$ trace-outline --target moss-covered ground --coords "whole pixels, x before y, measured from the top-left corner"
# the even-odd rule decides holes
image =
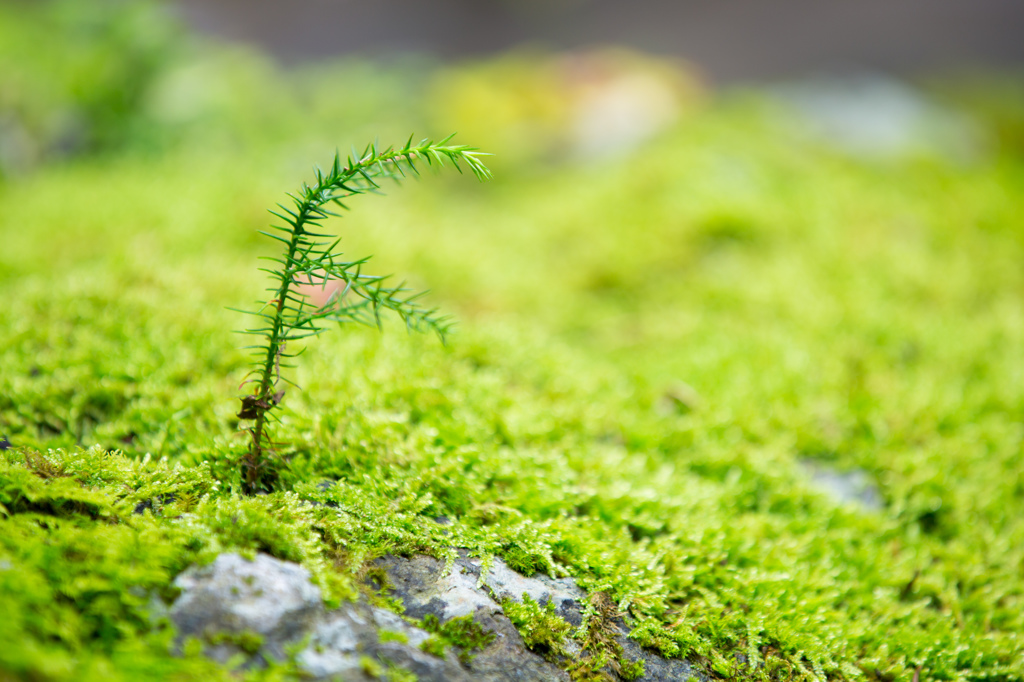
[[[570,576],[640,624],[634,637],[670,656],[687,657],[711,678],[768,680],[1024,680],[1024,167],[1019,108],[975,119],[985,141],[970,159],[921,152],[883,159],[853,158],[806,134],[791,115],[756,94],[721,96],[693,106],[671,129],[628,154],[587,161],[517,156],[514,141],[461,139],[497,147],[491,184],[445,175],[355,200],[352,214],[335,225],[351,255],[376,254],[370,269],[406,276],[460,322],[447,346],[388,325],[384,334],[348,328],[308,344],[283,404],[276,492],[240,497],[236,462],[247,446],[235,415],[246,362],[236,307],[249,307],[266,285],[257,257],[272,254],[265,211],[341,147],[362,143],[369,109],[385,134],[406,125],[434,125],[441,136],[459,125],[458,73],[442,72],[423,82],[404,73],[323,69],[282,100],[341,84],[366,90],[365,101],[307,97],[308,120],[279,103],[264,109],[249,90],[168,142],[50,164],[0,183],[0,432],[13,446],[0,454],[0,679],[62,680],[227,679],[233,675],[203,659],[194,645],[177,659],[168,653],[173,633],[159,614],[175,574],[222,551],[265,552],[309,566],[332,603],[355,596],[366,562],[386,552],[449,554],[455,546],[502,557],[520,571]],[[881,510],[838,503],[813,485],[805,463],[868,473],[880,490]],[[216,72],[286,81],[256,58],[222,54]],[[291,674],[285,664],[245,676],[277,680]]]

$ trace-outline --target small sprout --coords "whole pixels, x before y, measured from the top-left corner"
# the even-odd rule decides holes
[[[411,136],[403,147],[379,150],[371,144],[362,154],[343,160],[337,153],[329,170],[315,169],[315,184],[304,184],[299,192],[290,196],[291,203],[270,212],[282,222],[261,233],[281,244],[280,256],[270,259],[277,267],[267,270],[272,276],[271,298],[256,311],[242,311],[259,319],[258,325],[243,332],[260,338],[260,342],[250,348],[255,356],[254,367],[242,385],[255,384],[252,392],[242,398],[238,419],[254,422],[246,428],[250,436],[250,449],[242,461],[243,488],[251,494],[267,488],[265,478],[273,445],[268,435],[268,423],[285,395],[281,382],[292,383],[282,376],[283,361],[299,354],[287,352],[288,343],[322,334],[324,322],[359,323],[381,328],[381,313],[390,312],[402,319],[409,330],[435,332],[443,341],[451,326],[447,318],[418,303],[422,293],[413,293],[403,285],[387,286],[387,278],[362,273],[368,258],[346,261],[336,249],[341,240],[323,232],[322,222],[335,215],[331,208],[347,209],[344,201],[355,195],[378,192],[381,180],[419,175],[421,164],[441,167],[450,162],[460,172],[465,164],[481,181],[491,176],[475,148],[449,144],[451,136],[439,142],[425,140],[414,146]],[[331,292],[324,298],[312,295],[318,290],[325,293],[330,286]]]

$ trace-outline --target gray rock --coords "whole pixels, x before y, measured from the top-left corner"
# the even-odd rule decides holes
[[[555,579],[542,575],[526,578],[497,558],[487,572],[462,549],[449,572],[444,562],[427,556],[385,557],[378,562],[386,571],[393,595],[405,604],[405,618],[361,600],[328,612],[323,609],[320,592],[303,567],[260,554],[252,562],[234,554],[223,554],[211,565],[189,569],[174,581],[182,592],[168,612],[181,637],[196,637],[206,642],[205,654],[221,662],[240,655],[246,667],[262,665],[266,658],[284,659],[288,645],[305,640],[306,644],[294,659],[311,679],[368,682],[374,679],[370,666],[394,666],[414,673],[421,682],[567,682],[570,678],[559,666],[529,650],[500,605],[503,599],[522,600],[524,594],[541,604],[555,603],[555,613],[574,626],[579,626],[587,596],[571,579]],[[443,622],[468,614],[495,638],[464,664],[451,652],[440,658],[419,649],[431,635],[405,619],[419,619],[430,613]],[[668,660],[646,651],[628,638],[628,624],[619,619],[617,639],[628,661],[645,660],[644,681],[686,680],[696,675],[685,661]],[[567,642],[571,658],[582,653],[574,641]]]
[[[364,603],[345,604],[329,614],[312,631],[308,646],[297,655],[296,660],[300,667],[315,679],[340,679],[356,682],[373,679],[363,668],[363,659],[368,658],[413,672],[423,682],[466,681],[470,679],[454,657],[440,658],[421,651],[418,646],[429,638],[430,634],[409,624],[396,614]],[[406,641],[381,641],[381,631],[401,635]]]
[[[379,562],[385,569],[396,593],[403,602],[406,615],[419,619],[428,614],[436,615],[442,622],[455,618],[476,613],[478,609],[501,610],[490,596],[476,586],[477,576],[465,569],[465,560],[461,559],[449,574],[444,571],[444,563],[431,557],[421,555],[407,559],[391,556],[386,557]]]
[[[350,603],[330,612],[323,611],[320,590],[310,582],[310,572],[298,565],[260,554],[251,562],[235,554],[223,554],[209,566],[192,568],[178,577],[174,584],[183,591],[168,612],[181,637],[196,637],[204,641],[206,655],[223,663],[233,656],[242,656],[246,667],[261,665],[266,657],[284,660],[287,646],[308,637],[308,645],[296,655],[296,661],[312,679],[342,679],[358,682],[374,680],[364,669],[364,658],[413,671],[422,682],[469,681],[468,675],[453,657],[439,658],[417,648],[432,635],[409,624],[398,615],[362,602]],[[392,635],[382,638],[385,631]]]
[[[838,504],[852,504],[868,511],[881,511],[884,506],[881,494],[871,476],[863,470],[840,471],[822,463],[806,460],[801,462],[801,466],[810,477],[815,487]]]
[[[687,661],[678,659],[668,659],[644,650],[634,641],[628,638],[626,629],[622,627],[616,640],[623,649],[623,655],[629,661],[634,663],[638,660],[644,660],[644,675],[639,678],[639,682],[674,682],[692,679],[702,679]]]
[[[402,601],[407,615],[418,619],[430,613],[445,622],[453,618],[469,615],[485,630],[495,634],[494,640],[474,657],[467,667],[473,679],[485,682],[564,682],[570,679],[563,670],[528,650],[521,636],[488,590],[478,584],[481,568],[480,561],[469,558],[463,549],[451,571],[446,573],[444,562],[427,556],[415,556],[409,559],[392,556],[385,557],[378,562],[386,571],[395,597]],[[494,581],[494,585],[514,584],[533,594],[540,594],[544,591],[532,584],[518,583],[515,578],[524,581],[530,580],[513,573],[500,559],[495,561],[500,579]],[[516,600],[522,600],[522,591]]]
[[[468,666],[472,679],[487,682],[568,682],[570,678],[564,670],[527,649],[525,643],[513,624],[500,610],[480,609],[473,618],[484,630],[495,633],[495,639],[474,657]]]
[[[527,650],[518,632],[501,610],[500,601],[506,597],[521,603],[525,594],[542,606],[554,601],[556,615],[575,627],[581,625],[583,607],[587,599],[586,593],[570,578],[554,579],[544,575],[525,577],[509,568],[502,559],[496,559],[488,571],[484,572],[480,560],[472,558],[461,549],[451,571],[446,575],[443,562],[432,557],[416,556],[409,559],[391,556],[385,557],[378,562],[387,573],[394,596],[402,601],[408,614],[420,617],[430,612],[442,620],[472,613],[475,621],[485,629],[496,633],[495,641],[476,656],[470,666],[475,679],[491,681],[567,680],[568,676],[562,670]],[[622,620],[615,623],[618,630],[616,638],[627,661],[644,660],[645,674],[639,679],[644,682],[664,682],[699,678],[687,661],[666,659],[641,647],[628,637],[630,627]],[[575,642],[569,641],[570,655],[580,654]]]
[[[285,657],[284,645],[299,640],[323,611],[320,589],[311,583],[309,572],[303,567],[261,554],[253,561],[248,561],[236,554],[222,554],[209,566],[191,568],[179,576],[173,584],[183,591],[170,610],[170,617],[177,627],[179,635],[197,637],[212,643],[205,653],[222,663],[235,654],[244,653],[241,645],[224,640],[252,633],[263,639],[262,654],[281,659]]]
[[[405,605],[407,614],[419,617],[426,613],[432,613],[443,620],[476,612],[480,607],[500,611],[500,601],[506,597],[521,603],[524,593],[542,606],[553,600],[556,606],[556,613],[574,625],[581,623],[581,603],[587,596],[571,578],[555,579],[542,575],[528,578],[511,570],[501,558],[496,558],[481,583],[482,562],[461,549],[451,572],[445,574],[443,562],[428,556],[416,556],[408,559],[392,556],[386,557],[378,563],[385,568],[395,591]]]

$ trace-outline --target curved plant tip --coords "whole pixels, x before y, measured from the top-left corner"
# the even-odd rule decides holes
[[[321,334],[324,322],[356,322],[380,328],[382,314],[390,312],[403,320],[409,330],[435,332],[443,342],[451,327],[450,319],[418,303],[424,292],[413,293],[402,284],[390,286],[387,277],[365,274],[362,270],[368,258],[346,261],[336,249],[341,240],[323,232],[322,224],[338,210],[349,210],[344,201],[358,194],[379,193],[380,182],[418,175],[423,166],[467,168],[482,182],[492,175],[480,158],[487,155],[469,146],[449,144],[453,135],[436,142],[426,139],[414,145],[411,138],[401,148],[367,146],[361,154],[354,154],[343,160],[337,153],[329,170],[315,169],[315,183],[305,185],[285,203],[270,212],[282,222],[261,233],[281,244],[280,256],[267,259],[276,266],[262,269],[271,275],[270,298],[256,311],[241,311],[258,319],[257,325],[241,332],[258,337],[259,343],[249,347],[255,356],[253,368],[241,385],[253,385],[253,391],[241,398],[240,419],[253,422],[246,428],[250,437],[249,451],[241,461],[243,489],[250,494],[266,487],[269,458],[273,451],[267,428],[285,394],[283,383],[292,383],[281,373],[294,353],[288,352],[288,343]]]

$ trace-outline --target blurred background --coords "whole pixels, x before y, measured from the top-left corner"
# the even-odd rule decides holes
[[[1024,61],[1024,4],[1011,0],[915,0],[818,3],[805,0],[711,2],[707,0],[615,2],[608,0],[387,0],[373,3],[331,0],[285,3],[268,0],[172,0],[162,3],[121,0],[5,0],[0,3],[0,174],[18,174],[45,160],[115,148],[177,144],[199,129],[201,137],[287,136],[298,118],[340,123],[327,136],[361,139],[363,126],[380,136],[409,127],[422,131],[458,129],[477,144],[514,157],[602,153],[632,147],[669,127],[712,92],[754,87],[799,112],[809,127],[854,153],[885,154],[936,145],[951,153],[968,153],[980,135],[963,116],[964,106],[1000,119],[998,135],[1007,135],[1011,109],[1021,97],[1019,76]]]
[[[200,272],[215,306],[237,305],[261,285],[248,257],[266,253],[267,208],[338,149],[449,135],[487,151],[496,179],[483,187],[447,179],[418,183],[383,202],[363,201],[343,230],[350,253],[373,254],[381,271],[407,273],[442,307],[466,322],[495,316],[608,356],[659,392],[671,377],[716,387],[730,373],[701,355],[733,345],[735,389],[762,391],[765,401],[776,388],[756,367],[782,368],[800,346],[820,364],[830,358],[838,335],[858,349],[835,381],[857,384],[859,352],[872,353],[898,320],[933,314],[926,296],[948,302],[941,314],[954,326],[978,312],[971,297],[1018,296],[1024,154],[1024,3],[1009,0],[689,2],[581,0],[419,0],[270,2],[266,0],[8,0],[0,2],[0,216],[6,242],[0,257],[0,285],[48,281],[54,274],[127,266],[140,278]],[[996,326],[1013,322],[988,309]],[[948,341],[967,353],[963,338]],[[221,262],[245,263],[231,272]]]
[[[954,326],[977,312],[972,299],[1018,294],[1024,142],[1024,3],[1012,0],[775,1],[417,0],[272,2],[268,0],[0,0],[0,224],[7,240],[0,256],[0,284],[49,280],[53,273],[151,263],[158,273],[210,272],[204,294],[233,307],[260,281],[243,256],[265,254],[266,209],[336,150],[450,135],[489,152],[495,180],[482,187],[446,180],[418,183],[383,202],[363,201],[343,231],[350,253],[376,254],[382,271],[405,273],[462,321],[492,315],[611,356],[658,391],[669,377],[716,384],[725,374],[689,344],[733,344],[742,391],[760,363],[779,370],[781,358],[749,360],[776,331],[779,355],[809,343],[830,358],[836,335],[871,353],[897,320],[931,313],[913,291],[930,291]],[[218,262],[247,263],[232,275]],[[993,313],[996,326],[1013,322]]]
[[[1024,59],[1024,4],[1011,0],[871,0],[821,3],[810,0],[634,0],[628,3],[614,0],[387,0],[369,3],[350,0],[305,0],[296,4],[269,0],[175,0],[189,23],[212,34],[257,43],[289,62],[347,54],[385,55],[406,52],[434,55],[447,59],[489,55],[527,45],[559,50],[615,45],[687,60],[712,83],[723,84],[866,70],[904,74],[932,73],[968,67],[1019,67]]]

